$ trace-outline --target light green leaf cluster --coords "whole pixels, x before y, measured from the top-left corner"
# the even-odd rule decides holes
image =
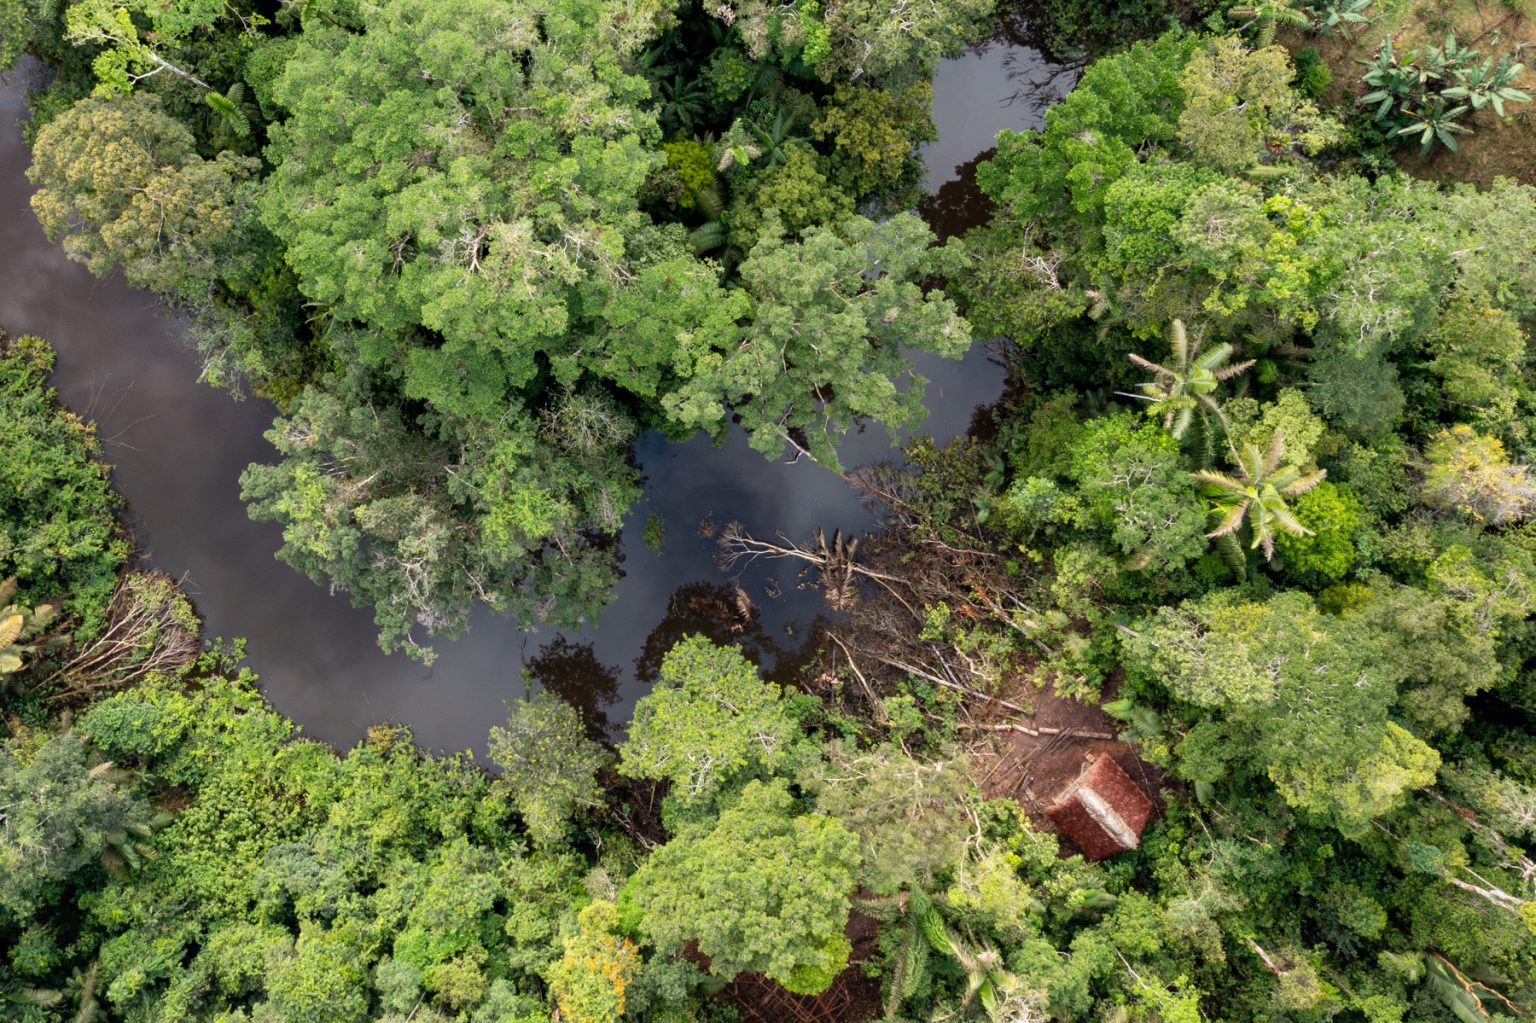
[[[761,239],[740,267],[742,287],[752,299],[754,313],[737,346],[725,353],[714,381],[740,416],[755,449],[774,457],[803,434],[805,449],[822,464],[838,467],[834,441],[859,417],[869,417],[892,429],[915,423],[923,414],[921,380],[912,375],[901,345],[956,358],[971,345],[969,326],[945,296],[924,292],[919,283],[930,267],[930,230],[913,214],[900,214],[880,224],[857,216],[834,228],[811,228],[800,243],[787,241],[774,232]],[[907,389],[896,386],[905,376]]]
[[[760,679],[756,668],[733,646],[718,646],[701,636],[691,636],[676,644],[663,659],[658,687],[637,702],[628,737],[620,747],[619,772],[627,776],[670,779],[691,803],[709,795],[733,779],[757,773],[770,773],[782,764],[799,729],[783,708],[779,685]]]
[[[30,203],[48,235],[99,277],[121,268],[131,283],[186,302],[206,301],[221,275],[220,263],[240,244],[246,224],[249,193],[241,186],[259,169],[259,161],[225,152],[208,161],[197,154],[194,135],[180,122],[164,112],[157,97],[138,95],[86,99],[51,121],[38,134],[27,176],[39,186]]]
[[[40,338],[10,338],[0,332],[0,479],[0,580],[14,579],[17,587],[0,602],[8,605],[14,597],[28,608],[55,601],[63,613],[74,616],[76,636],[88,640],[102,627],[109,598],[130,547],[115,518],[121,501],[112,489],[93,428],[56,404],[54,391],[45,385],[45,376],[53,364],[53,352]]]
[[[851,947],[843,932],[859,863],[858,838],[832,818],[816,813],[798,813],[785,781],[750,781],[714,821],[688,828],[646,858],[625,892],[641,915],[641,929],[659,948],[676,949],[691,938],[711,961],[710,972],[727,979],[743,971],[761,972],[793,992],[814,994],[824,990],[847,963]]]
[[[1217,596],[1162,611],[1126,648],[1133,665],[1158,677],[1179,697],[1220,711],[1228,726],[1226,758],[1250,763],[1269,777],[1288,804],[1330,823],[1348,836],[1361,834],[1375,818],[1402,807],[1410,792],[1434,780],[1440,754],[1392,719],[1400,684],[1408,678],[1412,667],[1388,652],[1390,640],[1373,634],[1359,622],[1322,615],[1305,593],[1291,591],[1257,603]],[[1191,752],[1218,735],[1207,728]]]
[[[510,788],[512,802],[523,816],[534,838],[546,844],[560,839],[575,812],[602,805],[602,790],[594,776],[608,759],[601,748],[587,737],[579,711],[550,693],[542,691],[510,705],[507,725],[491,729],[488,744],[489,757],[502,769],[502,783]]]

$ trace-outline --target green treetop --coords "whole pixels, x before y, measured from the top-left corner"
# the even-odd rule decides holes
[[[580,712],[551,693],[542,691],[509,706],[507,726],[491,729],[488,745],[489,757],[502,769],[502,780],[536,840],[548,843],[560,838],[572,816],[579,810],[602,805],[602,790],[594,777],[607,759],[601,747],[586,737]]]
[[[798,243],[782,239],[774,223],[740,267],[742,289],[752,298],[752,315],[736,344],[722,350],[667,407],[682,421],[707,426],[724,416],[717,400],[709,404],[692,400],[701,392],[725,396],[750,434],[753,448],[774,457],[802,434],[806,451],[823,465],[839,466],[833,442],[859,417],[869,417],[892,428],[915,423],[923,415],[922,381],[912,375],[901,345],[958,358],[971,344],[969,325],[941,294],[925,294],[918,282],[933,269],[930,252],[931,233],[915,215],[901,214],[881,223],[853,216],[835,228],[812,227]]]
[[[164,112],[156,96],[137,95],[83,99],[39,131],[27,177],[40,186],[30,203],[51,240],[62,242],[65,251],[100,277],[120,267],[131,283],[188,303],[206,299],[221,273],[220,261],[240,257],[231,250],[241,240],[249,194],[242,186],[259,167],[258,161],[226,152],[209,161],[198,155],[194,135],[179,121]]]
[[[362,34],[317,26],[305,32],[275,94],[291,115],[273,131],[272,157],[278,162],[262,204],[267,223],[288,244],[288,256],[305,292],[343,318],[359,321],[387,339],[422,326],[433,333],[405,351],[405,389],[449,412],[484,416],[504,394],[533,380],[542,354],[573,384],[583,368],[572,322],[583,308],[634,275],[637,246],[655,248],[654,229],[637,207],[636,193],[659,161],[655,120],[639,108],[650,94],[645,80],[622,70],[624,50],[643,39],[657,11],[620,12],[602,5],[538,6],[474,0],[433,0],[427,3],[385,2],[372,12]],[[394,357],[394,351],[369,349],[362,356],[377,361]]]
[[[859,839],[831,817],[798,813],[785,781],[749,782],[715,822],[692,825],[642,862],[625,893],[641,915],[640,927],[649,939],[663,949],[676,950],[692,938],[710,961],[710,972],[728,979],[743,971],[760,972],[797,993],[820,993],[846,965],[851,948],[843,933],[859,864]]]
[[[761,680],[755,667],[733,646],[718,646],[702,636],[690,636],[673,647],[663,659],[658,687],[637,702],[628,738],[620,747],[619,771],[627,776],[671,779],[688,801],[699,800],[741,773],[773,770],[782,764],[798,728],[783,708],[778,684]]]

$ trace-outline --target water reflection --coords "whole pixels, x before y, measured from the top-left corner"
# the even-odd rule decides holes
[[[992,156],[996,151],[994,146],[955,168],[956,177],[943,183],[919,204],[919,212],[930,225],[941,242],[985,223],[991,216],[994,205],[976,183],[975,174],[979,164]]]
[[[199,383],[199,359],[182,341],[184,323],[118,277],[99,282],[47,241],[28,207],[27,159],[18,124],[28,67],[0,82],[0,323],[13,332],[38,334],[51,340],[59,354],[54,383],[66,403],[96,419],[144,561],[185,581],[212,636],[247,636],[249,658],[273,704],[317,738],[348,746],[374,721],[408,723],[420,743],[434,749],[483,749],[488,728],[504,719],[504,703],[538,684],[579,706],[591,731],[612,735],[656,677],[662,654],[691,631],[738,644],[773,677],[787,680],[805,657],[822,605],[814,587],[803,588],[787,564],[758,562],[733,579],[716,565],[714,542],[697,525],[738,521],[751,533],[805,538],[818,528],[858,535],[876,526],[860,497],[835,474],[810,463],[764,460],[736,429],[718,446],[702,436],[680,445],[649,434],[635,446],[646,488],[620,539],[626,567],[611,604],[592,627],[579,634],[519,631],[512,621],[481,609],[461,641],[437,644],[440,658],[432,670],[377,650],[371,616],[275,560],[281,527],[249,521],[237,492],[243,466],[273,457],[262,435],[275,411],[263,400],[240,401]],[[974,175],[975,154],[990,147],[997,129],[1038,124],[1037,101],[1015,102],[1044,62],[1019,46],[993,45],[940,68],[933,105],[941,137],[925,149],[933,185]],[[1003,369],[980,344],[960,363],[917,354],[930,415],[918,428],[945,440],[970,428],[974,408],[998,398]],[[879,427],[854,431],[838,445],[845,466],[889,458],[891,438]],[[934,223],[958,224],[975,215],[975,194],[944,188],[934,200]],[[646,548],[642,534],[649,515],[661,517],[667,538],[660,556]],[[754,610],[741,613],[738,585]]]
[[[1042,127],[1046,109],[1064,97],[1078,79],[1080,65],[1049,62],[1036,47],[1003,38],[985,42],[963,57],[941,62],[935,73],[933,114],[940,138],[924,146],[922,154],[928,168],[923,187],[932,194],[945,183],[964,176],[968,167],[973,174],[977,155],[993,149],[998,132],[1005,129],[1018,130]]]
[[[523,666],[523,674],[529,684],[553,692],[581,712],[589,736],[599,740],[613,733],[614,727],[605,710],[619,699],[619,669],[600,662],[591,642],[576,642],[563,634],[544,644]]]
[[[702,581],[682,585],[671,596],[664,616],[646,638],[635,662],[634,677],[648,688],[659,679],[662,659],[677,641],[698,633],[718,643],[734,643],[750,661],[759,666],[767,677],[783,681],[794,677],[799,666],[809,658],[820,618],[797,624],[775,635],[764,628],[761,604],[741,585]],[[777,578],[767,593],[781,593]]]

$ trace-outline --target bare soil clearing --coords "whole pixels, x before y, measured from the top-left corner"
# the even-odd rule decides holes
[[[1454,32],[1459,46],[1477,49],[1485,59],[1523,48],[1515,57],[1528,65],[1515,85],[1536,97],[1536,0],[1385,0],[1371,8],[1372,23],[1331,37],[1315,36],[1291,29],[1279,33],[1279,41],[1294,53],[1307,48],[1317,49],[1335,76],[1322,101],[1349,107],[1369,89],[1360,81],[1364,63],[1373,59],[1384,39],[1392,37],[1397,54],[1427,45],[1442,46],[1448,33]],[[1536,184],[1536,103],[1510,105],[1508,119],[1500,119],[1490,108],[1470,114],[1462,121],[1472,132],[1458,137],[1457,152],[1438,146],[1422,157],[1415,146],[1405,146],[1396,152],[1399,165],[1413,176],[1445,183],[1465,181],[1487,188],[1499,176]]]

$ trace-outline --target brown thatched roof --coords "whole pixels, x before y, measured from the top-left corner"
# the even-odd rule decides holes
[[[1045,812],[1088,859],[1101,859],[1123,850],[1136,848],[1142,831],[1154,814],[1155,808],[1151,800],[1111,756],[1100,754],[1091,760],[1077,779],[1066,788]]]

